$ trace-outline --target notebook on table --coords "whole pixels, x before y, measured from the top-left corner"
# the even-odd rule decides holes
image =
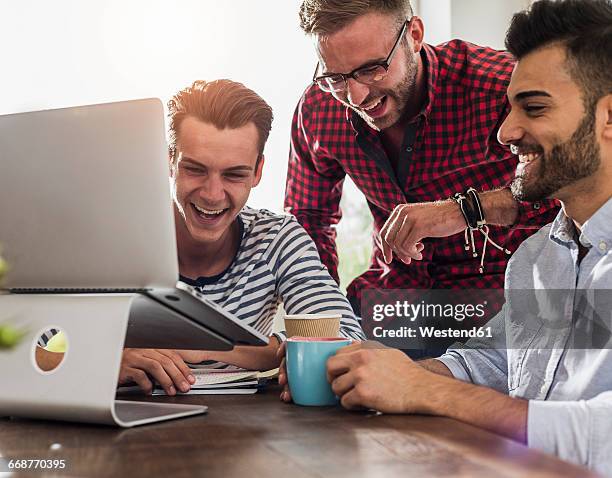
[[[194,368],[192,372],[196,380],[189,392],[177,392],[177,395],[203,395],[232,394],[253,394],[265,386],[267,381],[266,372],[262,373],[255,371],[234,368],[229,370],[223,369],[216,369]],[[126,393],[135,394],[142,393],[141,389],[137,386],[118,387],[117,393],[121,394]],[[151,395],[158,396],[162,396],[166,394],[162,387],[156,384]]]

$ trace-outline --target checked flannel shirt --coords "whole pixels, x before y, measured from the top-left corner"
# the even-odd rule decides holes
[[[407,126],[397,169],[392,167],[376,131],[372,129],[354,112],[313,84],[306,90],[298,104],[293,119],[285,202],[285,209],[294,215],[315,241],[322,260],[334,278],[338,280],[335,224],[342,218],[339,206],[344,178],[347,173],[365,196],[374,219],[374,235],[379,231],[397,204],[436,201],[473,187],[480,191],[502,188],[512,182],[518,159],[497,141],[497,132],[509,110],[506,93],[514,63],[510,54],[456,40],[435,47],[425,44],[421,53],[427,79],[427,100],[421,113]],[[480,257],[474,258],[464,248],[464,235],[462,233],[446,238],[426,238],[422,261],[415,261],[407,266],[395,259],[389,266],[383,262],[381,252],[375,243],[370,268],[349,285],[347,292],[353,304],[360,300],[360,291],[368,288],[397,289],[502,288],[508,256],[492,247],[488,246],[483,275],[478,272]],[[556,201],[544,201],[536,203],[520,203],[518,221],[511,227],[490,226],[492,240],[512,251],[539,228],[553,220],[558,210]],[[481,234],[476,234],[477,251],[482,251],[483,239]]]

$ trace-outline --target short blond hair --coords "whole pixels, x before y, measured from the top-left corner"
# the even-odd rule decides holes
[[[270,133],[273,116],[272,108],[257,93],[240,83],[225,79],[207,82],[203,80],[197,80],[190,86],[180,91],[168,102],[169,118],[169,155],[173,162],[176,158],[176,144],[179,131],[183,120],[188,117],[193,117],[197,120],[211,124],[219,129],[233,129],[242,127],[251,122],[255,125],[258,133],[258,150],[259,154],[258,163],[263,153],[265,144]]]
[[[334,33],[343,28],[357,18],[367,13],[375,12],[393,15],[397,17],[397,23],[400,24],[414,15],[410,0],[304,0],[301,5],[299,15],[301,29],[308,34],[327,36]]]

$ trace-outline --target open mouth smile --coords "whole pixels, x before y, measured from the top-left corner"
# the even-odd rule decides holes
[[[229,210],[229,208],[217,209],[209,209],[201,207],[191,202],[191,205],[196,216],[200,223],[208,225],[218,222]]]
[[[380,116],[385,112],[386,108],[387,96],[383,96],[372,102],[367,105],[362,106],[360,109],[372,118],[376,118]]]
[[[536,153],[530,153],[526,154],[518,154],[519,162],[524,164],[528,164],[540,158],[542,154]]]

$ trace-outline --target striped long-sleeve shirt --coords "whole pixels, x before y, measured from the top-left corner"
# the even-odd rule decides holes
[[[259,210],[245,207],[237,218],[242,236],[238,251],[229,267],[221,273],[212,277],[201,277],[196,280],[181,277],[178,287],[213,301],[260,332],[268,336],[272,334],[273,319],[281,302],[287,314],[311,314],[330,313],[342,315],[340,333],[344,337],[362,340],[366,339],[358,318],[321,261],[314,242],[293,216],[276,214],[264,209]],[[284,333],[276,334],[283,341]]]

